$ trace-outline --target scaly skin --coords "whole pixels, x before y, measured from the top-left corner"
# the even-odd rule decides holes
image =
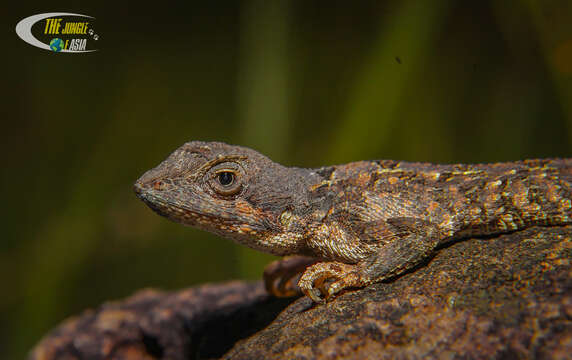
[[[572,223],[572,159],[529,160],[507,163],[472,165],[443,165],[389,161],[364,161],[315,169],[285,167],[250,149],[221,143],[195,141],[184,144],[157,167],[145,173],[134,185],[135,192],[145,203],[159,214],[179,223],[204,229],[258,250],[287,257],[270,265],[265,272],[266,288],[277,296],[289,296],[296,292],[295,279],[303,271],[298,283],[299,288],[316,302],[322,302],[346,288],[361,287],[397,276],[426,260],[441,244],[471,236],[483,236],[514,231],[533,226],[554,226]]]

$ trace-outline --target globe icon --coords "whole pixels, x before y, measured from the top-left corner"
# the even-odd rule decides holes
[[[58,38],[55,38],[50,41],[50,47],[53,51],[58,52],[62,50],[64,45],[63,41],[62,40]]]

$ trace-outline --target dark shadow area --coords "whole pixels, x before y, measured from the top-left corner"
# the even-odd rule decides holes
[[[192,335],[191,346],[189,353],[192,359],[204,359],[219,358],[234,346],[240,340],[245,339],[267,327],[271,322],[275,320],[279,313],[297,299],[289,298],[284,299],[274,298],[269,298],[264,300],[236,310],[235,312],[221,316],[214,316],[205,324],[203,328],[197,331]]]

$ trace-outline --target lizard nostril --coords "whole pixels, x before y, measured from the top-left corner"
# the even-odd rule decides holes
[[[165,187],[164,181],[158,180],[153,183],[153,188],[156,190],[160,191],[164,189]]]

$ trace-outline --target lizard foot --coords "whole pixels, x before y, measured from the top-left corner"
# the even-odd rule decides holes
[[[273,262],[266,266],[263,276],[265,285],[267,292],[277,297],[289,297],[297,295],[301,292],[297,284],[301,274],[304,270],[318,261],[317,259],[311,257],[301,256],[288,256]]]
[[[346,288],[364,286],[365,283],[357,271],[357,265],[348,264],[337,262],[322,262],[310,266],[303,274],[298,284],[303,293],[317,303],[323,303],[339,292]]]

